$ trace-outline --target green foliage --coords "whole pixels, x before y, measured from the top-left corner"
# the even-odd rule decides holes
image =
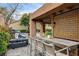
[[[36,32],[40,32],[40,29],[36,29]]]
[[[9,33],[7,32],[0,32],[0,55],[4,54],[7,50],[7,47],[9,43],[9,41],[11,37]]]
[[[45,35],[48,36],[48,35],[52,35],[52,30],[50,29],[46,29],[46,31]]]
[[[51,29],[46,29],[46,31],[51,32]]]
[[[29,16],[26,14],[24,14],[21,19],[21,25],[26,26],[30,25],[29,24]]]
[[[46,37],[48,35],[52,35],[52,33],[50,32],[46,32]]]

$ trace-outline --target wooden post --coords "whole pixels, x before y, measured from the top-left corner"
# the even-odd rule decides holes
[[[30,42],[31,40],[30,45],[30,55],[32,56],[34,51],[33,47],[35,46],[33,46],[34,42],[33,41],[36,35],[36,22],[31,19],[30,20]]]
[[[54,16],[52,14],[50,17],[51,22],[52,32],[52,39],[54,36]]]
[[[75,51],[75,56],[78,56],[78,52],[79,54],[78,50],[78,46],[77,44]]]
[[[40,23],[40,35],[43,36],[44,36],[45,32],[45,23],[41,22]]]
[[[31,19],[30,20],[30,37],[35,37],[36,35],[36,22]]]
[[[78,56],[78,45],[77,45],[70,47],[71,49],[71,51],[69,53],[70,56]]]

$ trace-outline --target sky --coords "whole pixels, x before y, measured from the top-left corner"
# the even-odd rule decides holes
[[[19,20],[24,13],[32,13],[38,9],[42,6],[43,6],[43,3],[20,3],[16,11],[13,16],[13,17],[15,20]],[[1,2],[0,7],[2,6],[3,7],[7,7],[5,8],[9,9],[15,5],[16,4],[11,3],[13,4],[9,3],[11,4],[7,3],[2,3]]]

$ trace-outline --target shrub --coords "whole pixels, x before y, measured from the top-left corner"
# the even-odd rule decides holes
[[[6,32],[0,32],[0,55],[4,54],[7,50],[7,48],[9,43],[10,37],[11,39],[10,33]]]
[[[46,29],[46,31],[45,35],[48,36],[48,35],[52,35],[52,30],[50,29]]]
[[[36,29],[36,32],[40,32],[40,30],[38,29]]]

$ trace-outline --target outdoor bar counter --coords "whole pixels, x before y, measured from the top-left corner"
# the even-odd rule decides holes
[[[51,39],[43,37],[38,37],[38,39],[40,39],[46,42],[47,43],[52,43],[57,46],[62,47],[62,51],[64,48],[68,48],[68,51],[66,51],[70,54],[68,55],[74,55],[72,54],[77,55],[78,55],[78,48],[79,42],[72,41],[64,39],[55,38]],[[74,50],[76,52],[73,53],[69,53]]]

